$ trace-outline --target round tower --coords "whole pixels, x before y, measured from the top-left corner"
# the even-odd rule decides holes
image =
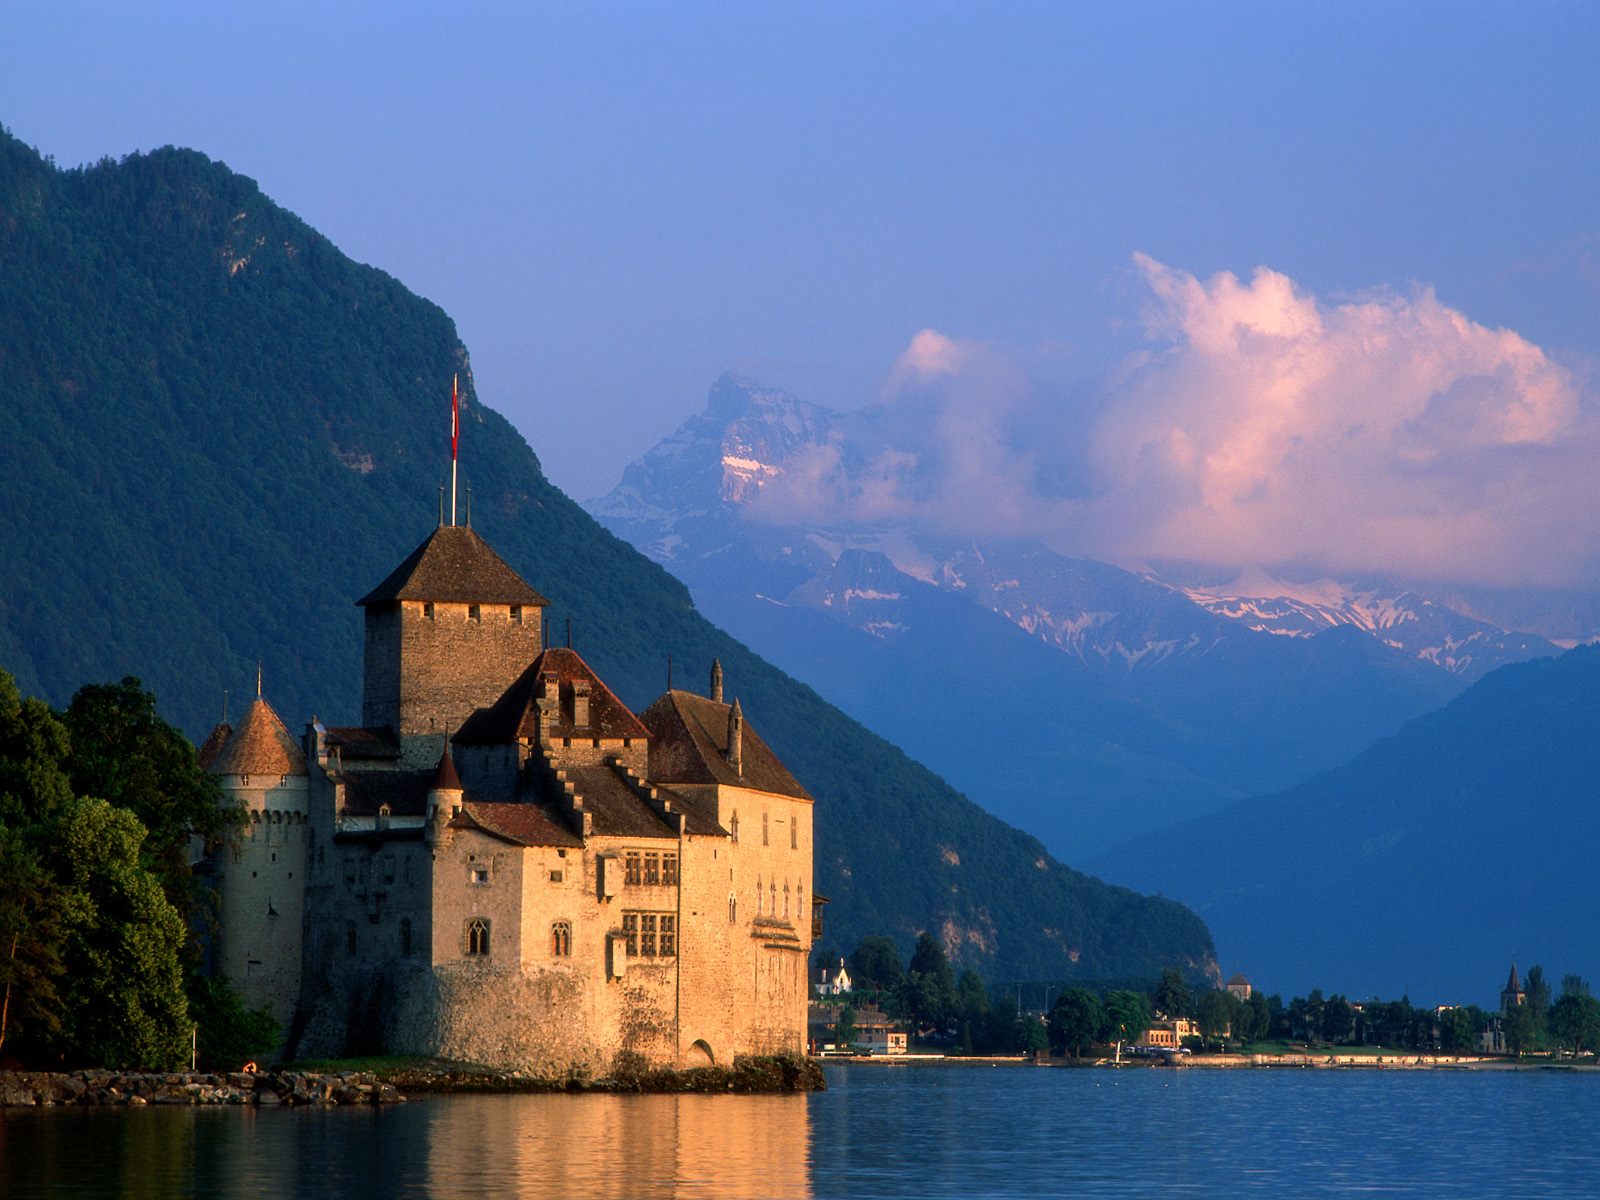
[[[226,802],[242,808],[245,822],[216,853],[213,865],[220,899],[214,961],[216,971],[230,980],[249,1008],[265,1007],[287,1032],[298,1002],[301,976],[302,926],[307,849],[307,770],[303,752],[269,704],[259,694],[241,720],[209,758],[207,769],[218,778]]]

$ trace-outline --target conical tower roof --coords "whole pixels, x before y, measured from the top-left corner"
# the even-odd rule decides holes
[[[430,787],[430,791],[462,791],[463,787],[453,761],[447,741]]]
[[[270,705],[258,696],[208,766],[211,773],[221,775],[273,775],[306,774],[306,765],[303,752]]]

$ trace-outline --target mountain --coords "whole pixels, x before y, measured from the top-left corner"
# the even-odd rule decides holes
[[[1411,719],[1440,706],[1489,668],[1560,651],[1542,637],[1506,631],[1462,612],[1463,606],[1380,581],[1291,583],[1255,571],[1237,579],[1190,566],[1135,571],[1058,553],[1035,539],[953,538],[903,520],[832,524],[794,512],[784,485],[823,465],[850,488],[871,490],[871,469],[894,449],[873,413],[843,414],[728,375],[714,384],[704,410],[627,468],[617,488],[589,506],[604,525],[674,572],[717,623],[951,780],[991,810],[1039,835],[1056,854],[1075,859],[1252,794],[1278,790],[1342,762]],[[952,721],[985,736],[951,739]]]
[[[544,478],[532,449],[475,394],[468,358],[447,315],[379,270],[357,264],[242,177],[192,151],[168,149],[62,172],[0,132],[0,373],[8,388],[0,411],[1,497],[0,660],[24,689],[61,705],[81,683],[137,674],[156,692],[164,713],[198,737],[221,716],[224,690],[252,687],[260,660],[268,696],[292,725],[316,715],[331,724],[358,721],[361,629],[354,601],[390,572],[434,525],[443,465],[443,382],[462,372],[463,483],[471,488],[472,523],[514,568],[551,599],[550,620],[572,616],[574,645],[636,711],[662,692],[669,653],[687,674],[719,658],[752,723],[818,799],[817,886],[831,898],[829,940],[845,945],[864,933],[891,932],[907,950],[919,929],[937,930],[956,959],[997,978],[1150,977],[1164,964],[1213,970],[1211,941],[1200,921],[1179,905],[1099,883],[1056,862],[1035,839],[1007,826],[702,618],[682,585],[604,530]]]
[[[1507,666],[1489,674],[1440,711],[1420,718],[1342,766],[1288,791],[1235,804],[1205,818],[1118,848],[1094,862],[1107,876],[1157,888],[1194,906],[1212,927],[1230,970],[1237,963],[1261,986],[1298,995],[1315,986],[1360,996],[1410,993],[1415,1001],[1487,1003],[1497,990],[1509,959],[1544,965],[1548,976],[1600,974],[1600,921],[1593,902],[1594,851],[1600,832],[1600,647],[1581,647],[1556,658]]]

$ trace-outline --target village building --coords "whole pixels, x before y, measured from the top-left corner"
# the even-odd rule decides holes
[[[808,956],[813,938],[813,799],[747,722],[739,700],[724,701],[721,664],[712,664],[708,695],[670,689],[640,713],[631,712],[573,648],[546,646],[543,599],[469,527],[442,524],[366,597],[362,724],[346,728],[313,722],[297,740],[259,693],[237,727],[218,726],[201,758],[247,818],[241,836],[210,863],[222,903],[213,960],[252,1006],[266,1006],[288,1030],[286,1052],[300,1057],[405,1052],[549,1073],[606,1071],[627,1055],[635,1061],[677,1066],[727,1062],[736,1054],[804,1050]]]
[[[1252,986],[1248,979],[1241,973],[1235,973],[1227,982],[1225,986],[1226,990],[1239,1001],[1246,1002],[1250,999],[1253,992]]]
[[[1158,1016],[1140,1036],[1134,1044],[1140,1047],[1167,1049],[1181,1049],[1185,1038],[1200,1038],[1199,1024],[1192,1019],[1184,1017],[1170,1018]]]
[[[821,965],[812,972],[813,989],[816,995],[822,997],[834,997],[851,994],[853,983],[844,959],[841,956],[836,967]]]

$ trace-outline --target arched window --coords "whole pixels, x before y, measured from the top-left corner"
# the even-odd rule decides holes
[[[790,918],[790,887],[786,882],[784,890],[784,918]]]
[[[737,902],[735,896],[730,895],[728,899],[728,920],[731,925],[737,923]]]
[[[551,928],[551,954],[556,957],[568,957],[571,953],[571,932],[570,923],[565,921],[554,922]]]
[[[487,956],[490,952],[490,921],[486,918],[478,917],[470,920],[467,925],[467,947],[466,952],[468,956]]]
[[[410,957],[412,953],[412,927],[410,918],[401,918],[400,927],[400,934],[401,956]]]
[[[731,840],[736,844],[739,840],[739,828],[740,824],[737,811],[735,810],[731,817],[730,826],[730,830]]]
[[[775,880],[769,884],[770,896],[770,914],[775,917],[777,913],[777,890]]]
[[[758,876],[756,887],[756,891],[758,906],[758,916],[764,915],[765,909],[765,894],[762,883]]]

